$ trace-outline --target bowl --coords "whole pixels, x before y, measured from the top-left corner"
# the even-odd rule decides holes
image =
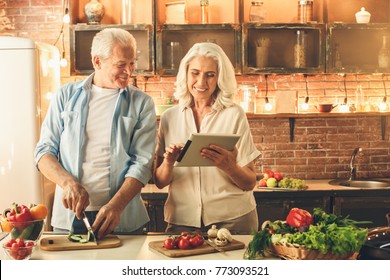
[[[44,220],[32,220],[34,221],[22,222],[16,222],[2,221],[1,224],[2,231],[10,233],[12,239],[22,238],[24,240],[28,240],[35,241],[39,239],[42,233],[44,226]]]
[[[327,112],[331,112],[337,105],[329,104],[320,104],[317,106],[315,106],[319,112],[323,112],[323,113]]]
[[[30,259],[33,252],[36,246],[36,242],[31,240],[16,239],[12,239],[2,245],[5,252],[8,258],[12,260],[26,260]]]

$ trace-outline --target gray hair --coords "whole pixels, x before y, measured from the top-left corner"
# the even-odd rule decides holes
[[[91,57],[93,62],[93,56],[97,56],[101,59],[107,59],[112,56],[113,46],[117,45],[130,48],[133,50],[134,57],[136,53],[136,41],[134,37],[127,31],[123,29],[119,28],[106,28],[97,33],[94,37],[92,42],[91,51]]]
[[[215,99],[212,109],[218,111],[231,106],[234,104],[234,96],[237,91],[237,85],[234,68],[231,62],[221,47],[213,43],[203,42],[205,43],[196,43],[187,53],[180,62],[175,84],[175,90],[174,97],[179,100],[179,104],[185,107],[189,107],[193,103],[193,98],[187,86],[187,72],[189,63],[195,58],[200,56],[211,57],[218,63],[218,75],[217,88],[213,94]]]

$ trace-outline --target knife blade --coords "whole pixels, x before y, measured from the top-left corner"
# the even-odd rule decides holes
[[[212,241],[209,239],[208,239],[206,240],[209,245],[219,252],[224,253],[226,252]]]
[[[91,227],[87,217],[84,211],[83,213],[83,217],[82,219],[88,231],[90,237],[92,237],[92,240],[90,240],[96,244],[96,246],[98,245],[97,240],[93,231]]]

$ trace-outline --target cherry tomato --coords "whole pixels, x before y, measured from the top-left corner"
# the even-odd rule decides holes
[[[198,234],[197,234],[191,238],[190,241],[192,247],[199,247],[199,246],[203,245],[204,241],[204,240],[203,236],[202,236]]]
[[[181,238],[178,245],[179,249],[186,250],[186,249],[190,249],[191,247],[190,241],[188,239],[182,238]]]
[[[181,239],[185,239],[190,240],[191,238],[191,234],[187,232],[182,232],[180,235]]]
[[[168,250],[171,250],[175,248],[176,247],[175,242],[175,238],[170,237],[164,240],[164,248]]]

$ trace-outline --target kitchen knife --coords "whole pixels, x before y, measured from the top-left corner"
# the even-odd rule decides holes
[[[226,252],[222,249],[222,248],[215,244],[212,240],[208,239],[206,240],[209,245],[219,252],[224,253]]]
[[[88,231],[88,234],[91,240],[92,237],[92,240],[91,241],[95,243],[97,247],[97,244],[98,246],[97,240],[93,231],[91,227],[87,217],[84,211],[83,213],[83,217],[82,219]]]

